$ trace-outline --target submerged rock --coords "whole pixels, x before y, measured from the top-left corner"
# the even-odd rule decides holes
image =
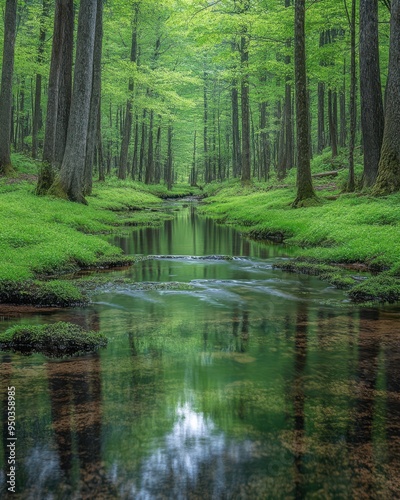
[[[51,357],[61,357],[86,352],[91,352],[107,345],[107,339],[103,334],[93,331],[87,331],[75,324],[62,322],[58,322],[50,325],[31,326],[27,325],[18,325],[10,328],[0,335],[0,348],[3,350],[10,350],[27,354],[35,352],[41,353]]]

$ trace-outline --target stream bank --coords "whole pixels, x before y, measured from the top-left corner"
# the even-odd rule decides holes
[[[200,209],[201,213],[221,223],[231,225],[247,236],[258,240],[269,239],[296,246],[300,248],[295,262],[278,264],[280,268],[290,271],[320,276],[335,286],[348,289],[351,300],[358,302],[371,302],[392,303],[400,301],[400,213],[398,209],[400,202],[400,195],[396,194],[382,198],[372,198],[366,193],[360,194],[341,194],[340,189],[336,188],[336,197],[326,196],[327,192],[320,190],[320,203],[315,206],[298,209],[291,208],[291,203],[295,197],[295,186],[287,186],[283,189],[274,189],[261,183],[254,183],[244,186],[238,181],[231,181],[224,184],[215,184],[208,186],[206,191],[208,195]],[[349,274],[343,270],[343,265],[363,268],[370,273],[365,280],[349,279]]]

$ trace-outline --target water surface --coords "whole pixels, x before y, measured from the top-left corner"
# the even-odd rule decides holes
[[[118,284],[103,288],[89,308],[28,315],[16,320],[2,318],[1,329],[17,322],[45,323],[63,320],[105,332],[110,340],[108,348],[96,354],[67,360],[49,360],[39,355],[29,356],[3,353],[0,368],[3,434],[7,386],[17,387],[17,497],[37,499],[64,498],[111,498],[134,499],[171,498],[389,498],[398,496],[400,464],[400,341],[398,308],[360,309],[348,303],[343,293],[314,278],[284,273],[271,267],[276,260],[292,256],[296,251],[283,246],[248,241],[234,230],[197,216],[195,207],[182,208],[162,229],[141,229],[115,239],[126,253],[159,256],[139,263],[128,270],[109,273],[110,278],[128,276],[144,282],[178,282],[192,285],[190,290],[137,291],[132,285]],[[4,440],[0,456],[0,485],[5,492],[6,451]],[[215,259],[217,255],[235,256],[232,260]]]

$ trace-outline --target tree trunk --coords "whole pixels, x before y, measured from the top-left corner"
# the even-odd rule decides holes
[[[143,111],[143,118],[141,132],[141,144],[140,148],[139,169],[139,181],[142,182],[143,178],[143,168],[145,160],[145,150],[147,137],[146,119],[147,111],[145,108]]]
[[[136,113],[135,120],[135,124],[134,145],[131,175],[133,181],[134,180],[135,180],[138,167],[137,162],[138,164],[138,159],[139,137],[139,121],[138,116]]]
[[[363,138],[364,156],[364,164],[363,183],[364,187],[369,187],[373,185],[377,176],[383,137],[384,125],[384,115],[381,84],[379,54],[378,11],[378,0],[360,0],[360,42],[359,46],[360,56],[360,81],[361,103],[361,121]]]
[[[166,163],[165,173],[164,177],[167,184],[167,189],[171,191],[173,184],[173,167],[172,148],[172,144],[173,130],[172,125],[169,125],[168,130],[168,137],[167,141],[168,143],[168,147]]]
[[[306,200],[315,198],[311,175],[310,160],[309,127],[309,106],[307,88],[306,63],[305,36],[305,0],[295,0],[295,76],[296,98],[296,118],[297,140],[297,166],[298,170],[297,175],[297,196],[293,204],[294,207],[300,207]]]
[[[392,0],[391,5],[390,30],[389,69],[388,80],[386,92],[385,123],[382,148],[377,179],[373,191],[376,194],[388,194],[400,190],[400,143],[399,139],[400,121],[400,98],[399,94],[400,82],[400,0]]]
[[[122,140],[120,158],[120,163],[118,173],[118,179],[126,179],[127,174],[128,156],[129,147],[131,136],[132,123],[133,119],[132,114],[132,102],[134,87],[133,79],[131,78],[129,82],[129,97],[127,101],[126,107],[125,122],[122,134]],[[131,56],[130,58],[132,63],[137,63],[138,53],[138,26],[139,2],[134,2],[134,14],[132,38],[131,49]]]
[[[84,176],[83,195],[91,195],[92,189],[93,166],[96,148],[99,142],[98,135],[100,131],[99,122],[98,118],[101,112],[100,106],[101,94],[101,76],[102,72],[101,68],[102,52],[103,30],[103,0],[97,0],[96,30],[94,48],[93,73],[92,91],[90,109],[87,143]]]
[[[338,153],[337,125],[337,95],[336,91],[329,89],[328,94],[328,116],[329,126],[330,140],[332,152],[332,158],[337,157]]]
[[[60,166],[65,148],[66,134],[70,109],[72,86],[72,55],[73,47],[74,15],[73,0],[57,0],[55,9],[52,52],[49,78],[47,108],[45,132],[43,151],[43,164],[40,170],[36,193],[40,195],[46,193],[54,182],[56,167]]]
[[[247,33],[247,27],[244,27],[241,39],[240,51],[241,57],[241,68],[242,72],[241,79],[241,101],[242,123],[242,167],[241,178],[242,182],[246,182],[250,181],[251,175],[251,155],[250,132],[250,114],[249,91],[249,78],[248,71],[249,49],[249,41]]]
[[[321,81],[318,84],[318,141],[317,150],[319,154],[322,152],[326,145],[325,130],[325,83]],[[325,43],[325,32],[321,32],[320,37],[319,46],[323,47]],[[325,64],[321,59],[320,66],[324,66]]]
[[[160,119],[159,125],[157,129],[157,133],[155,151],[155,171],[154,180],[155,184],[159,184],[161,179],[161,141],[162,135],[161,120],[161,116]]]
[[[0,176],[5,175],[12,171],[11,158],[11,118],[12,96],[12,84],[14,65],[14,51],[16,34],[17,0],[6,0],[4,28],[4,36],[3,57],[0,102]]]
[[[154,179],[154,161],[153,138],[153,130],[154,112],[152,109],[150,112],[149,130],[148,143],[148,151],[146,168],[145,177],[145,184],[149,184],[153,183]]]
[[[356,0],[352,0],[352,6],[350,23],[351,41],[351,65],[350,88],[350,133],[349,156],[349,175],[347,189],[349,192],[353,192],[355,188],[354,159],[354,153],[356,134],[356,86],[357,82],[356,75]]]
[[[97,0],[81,0],[79,13],[73,94],[64,156],[60,172],[48,193],[64,197],[74,202],[86,203],[83,193],[83,177],[85,164],[88,130],[93,78],[94,44],[95,40],[96,26]]]
[[[210,162],[208,148],[208,107],[207,84],[207,73],[208,72],[204,71],[204,91],[203,95],[204,101],[204,111],[203,115],[204,125],[203,134],[203,138],[204,150],[203,148],[204,156],[204,179],[207,184],[211,181],[210,176]]]
[[[239,113],[239,102],[237,85],[237,81],[233,79],[232,84],[231,96],[232,116],[232,149],[232,161],[233,177],[238,177],[241,173],[241,157],[240,136]]]
[[[37,138],[42,122],[41,96],[42,92],[42,75],[39,71],[36,75],[35,96],[33,115],[32,134],[32,157],[37,159],[38,153],[38,140]],[[39,39],[38,56],[37,61],[40,66],[43,62],[43,56],[46,38],[46,30],[45,23],[49,13],[49,0],[43,0],[42,5],[42,13],[40,21],[40,30]]]

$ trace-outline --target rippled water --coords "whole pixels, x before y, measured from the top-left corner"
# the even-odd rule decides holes
[[[271,268],[275,260],[293,256],[296,250],[245,240],[234,230],[197,216],[193,206],[181,210],[161,229],[142,229],[115,240],[127,253],[160,256],[139,263],[128,270],[109,273],[111,283],[100,291],[91,307],[25,316],[18,319],[2,318],[1,329],[17,322],[43,323],[65,320],[105,332],[110,340],[108,348],[96,354],[63,361],[3,353],[0,370],[3,435],[7,387],[16,386],[17,414],[17,497],[37,499],[64,498],[127,498],[136,499],[169,498],[393,498],[399,495],[400,449],[400,357],[399,308],[361,309],[348,303],[343,293],[314,278],[284,273]],[[130,276],[141,282],[171,282],[191,285],[190,289],[138,290],[131,285],[112,283],[113,277]],[[6,448],[2,440],[0,484],[5,492]],[[221,255],[235,256],[231,261],[212,258]]]

